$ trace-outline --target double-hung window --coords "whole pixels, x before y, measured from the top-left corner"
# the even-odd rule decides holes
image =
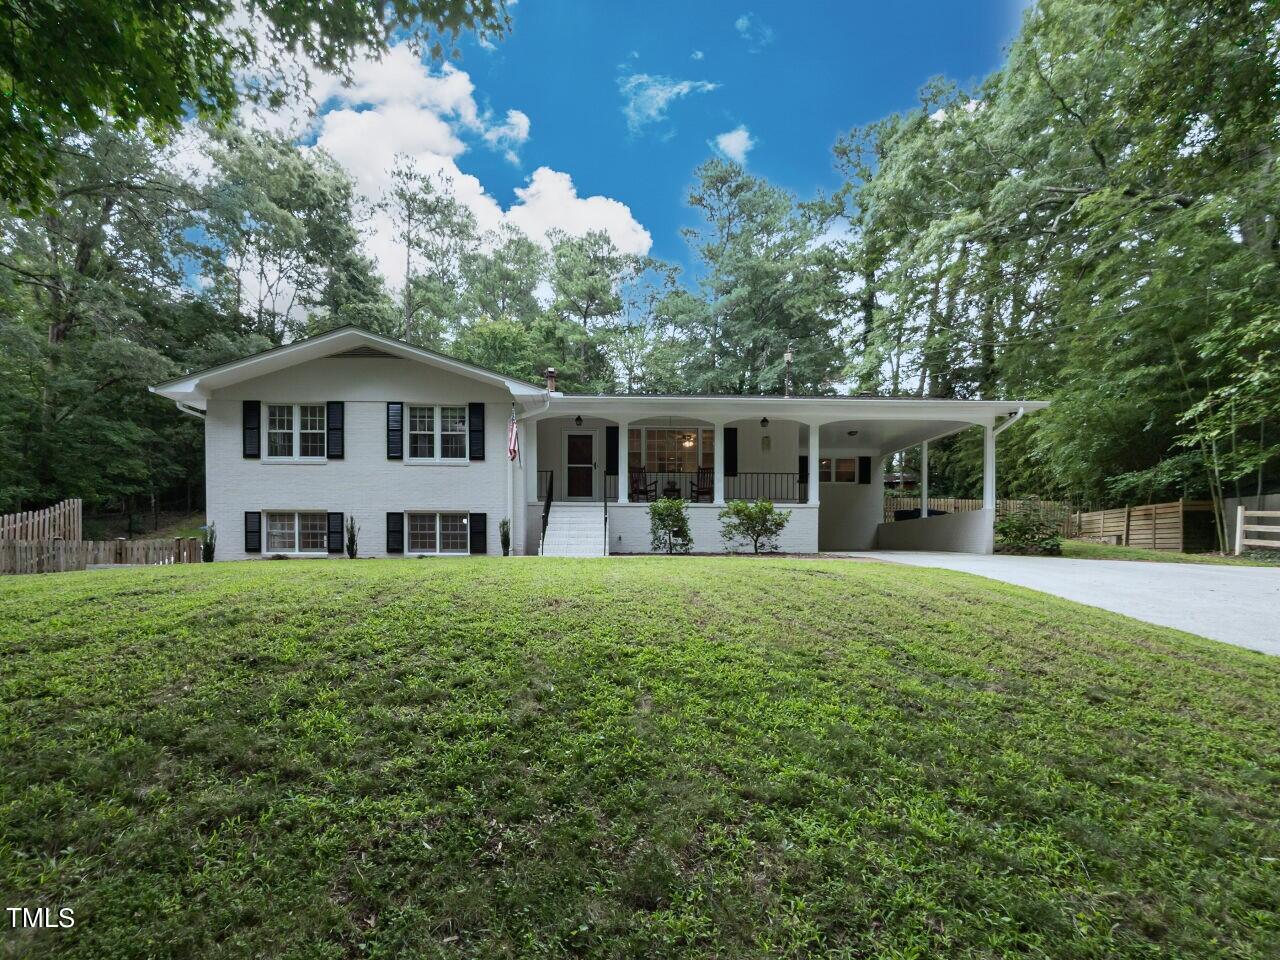
[[[410,512],[408,516],[408,552],[423,554],[450,553],[469,553],[469,514],[460,513]]]
[[[414,461],[432,460],[437,461],[455,460],[465,461],[468,457],[467,407],[457,406],[409,405],[408,414],[409,460]]]
[[[327,552],[327,514],[323,512],[305,512],[271,511],[266,513],[266,551],[273,553],[312,553],[323,554]]]
[[[326,458],[326,410],[324,404],[267,404],[267,455],[268,459],[293,460],[318,460]]]

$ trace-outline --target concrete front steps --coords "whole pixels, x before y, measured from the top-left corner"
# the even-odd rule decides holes
[[[550,512],[542,552],[544,556],[567,556],[590,557],[604,556],[604,528],[603,505],[599,503],[580,504],[564,503],[553,503]]]

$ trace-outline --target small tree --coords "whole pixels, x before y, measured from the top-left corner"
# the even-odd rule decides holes
[[[677,553],[690,553],[692,545],[692,537],[690,532],[686,505],[682,499],[663,498],[650,503],[649,509],[651,536],[651,549],[656,552]]]
[[[719,515],[722,525],[722,538],[730,545],[738,541],[750,542],[755,553],[777,550],[777,538],[790,520],[791,511],[778,511],[770,500],[761,500],[750,503],[741,499],[729,502]]]
[[[510,532],[510,522],[508,518],[504,518],[499,521],[500,539],[503,557],[510,554],[511,539]]]
[[[352,515],[348,515],[346,520],[345,531],[345,552],[349,558],[355,559],[357,555],[358,534],[360,529],[356,524]]]
[[[213,562],[216,548],[216,523],[210,522],[202,529],[201,536],[201,546],[202,562]]]

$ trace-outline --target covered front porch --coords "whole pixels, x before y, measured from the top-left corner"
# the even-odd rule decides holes
[[[887,548],[991,551],[995,496],[995,435],[1018,415],[1018,406],[984,401],[943,401],[878,398],[782,398],[562,397],[523,423],[522,446],[529,551],[536,553],[548,516],[556,515],[601,528],[610,552],[648,552],[648,504],[664,496],[686,500],[697,552],[723,552],[718,513],[729,500],[769,500],[793,512],[780,548],[793,552]],[[883,523],[884,463],[895,452],[970,428],[983,430],[986,449],[983,509],[967,514]],[[926,455],[923,484],[928,484]]]

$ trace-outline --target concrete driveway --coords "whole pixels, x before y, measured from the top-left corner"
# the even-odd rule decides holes
[[[1280,655],[1280,569],[1240,566],[925,552],[880,551],[845,554],[862,558],[966,572],[1025,587],[1160,625],[1274,655]]]

